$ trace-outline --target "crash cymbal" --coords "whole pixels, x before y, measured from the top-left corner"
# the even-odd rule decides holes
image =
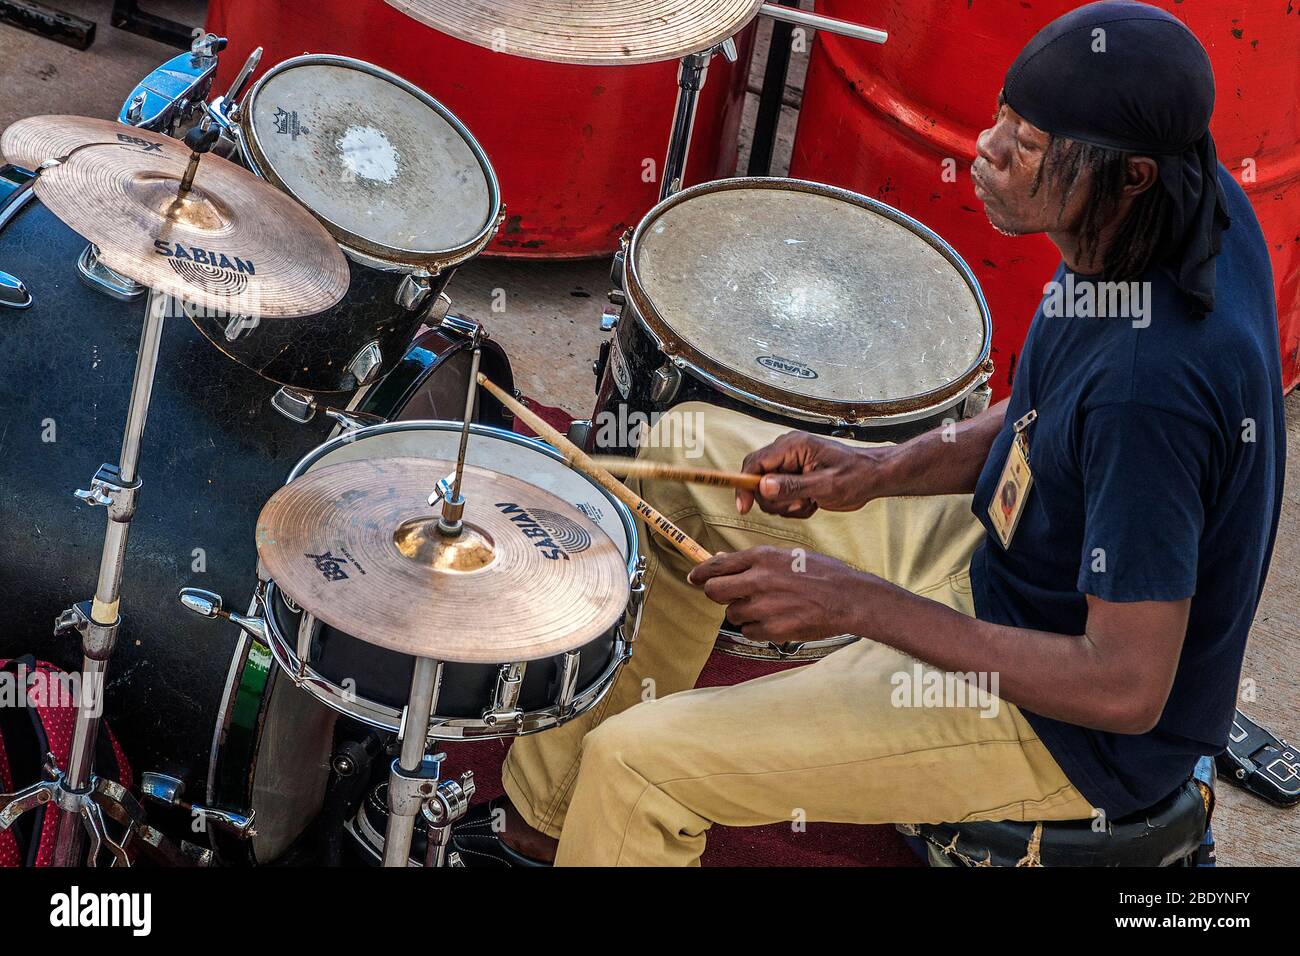
[[[301,205],[240,167],[210,153],[201,158],[191,191],[181,196],[180,184],[190,160],[190,149],[178,140],[101,120],[69,116],[40,116],[16,122],[0,138],[0,149],[11,162],[41,171],[34,185],[37,197],[66,224],[97,246],[103,264],[143,284],[221,314],[274,318],[317,314],[335,305],[347,290],[350,271],[335,241]]]
[[[437,529],[438,513],[426,503],[431,489],[455,467],[453,462],[411,458],[354,460],[314,470],[278,490],[264,506],[257,524],[257,547],[263,568],[290,599],[320,620],[363,641],[403,653],[463,663],[507,663],[548,657],[584,646],[614,625],[625,611],[629,594],[626,558],[610,538],[575,507],[548,492],[513,477],[467,464],[462,485],[465,529],[459,537],[445,538]]]
[[[710,48],[739,32],[757,13],[763,0],[386,0],[390,5],[434,29],[499,52],[554,62],[596,65],[626,65],[675,59]]]

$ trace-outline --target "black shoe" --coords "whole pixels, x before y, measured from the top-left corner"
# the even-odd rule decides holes
[[[468,867],[502,868],[517,867],[549,867],[551,864],[525,856],[507,846],[492,825],[496,810],[503,810],[506,797],[502,797],[471,808],[463,819],[453,826],[450,850],[459,854],[463,863]]]

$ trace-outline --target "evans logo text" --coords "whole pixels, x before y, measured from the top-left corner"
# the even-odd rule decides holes
[[[814,379],[819,376],[812,368],[801,362],[772,355],[763,355],[756,358],[757,362],[764,367],[784,375],[802,379]]]

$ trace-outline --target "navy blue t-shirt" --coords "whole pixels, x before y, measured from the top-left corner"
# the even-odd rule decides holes
[[[1043,298],[1020,355],[1004,427],[993,444],[974,495],[973,511],[990,532],[972,557],[971,574],[977,617],[1000,624],[1079,636],[1086,631],[1087,594],[1109,602],[1191,600],[1188,628],[1171,693],[1156,727],[1147,734],[1129,735],[1092,730],[1024,711],[1026,717],[1075,787],[1112,819],[1155,804],[1189,776],[1199,756],[1223,750],[1232,719],[1245,644],[1269,564],[1282,498],[1285,444],[1278,329],[1267,249],[1248,200],[1226,170],[1219,169],[1231,219],[1217,262],[1216,310],[1198,319],[1162,268],[1148,271],[1145,318],[1061,316],[1062,299]],[[986,512],[1012,443],[1012,424],[1032,408],[1038,413],[1027,433],[1033,484],[1010,548],[1003,550]],[[1063,265],[1053,280],[1078,295],[1085,278],[1068,275]]]

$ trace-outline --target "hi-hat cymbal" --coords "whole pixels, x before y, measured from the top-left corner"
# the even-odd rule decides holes
[[[627,65],[675,59],[710,48],[737,33],[757,14],[763,0],[386,0],[390,5],[434,29],[499,52],[554,62],[594,65]]]
[[[0,140],[0,150],[13,163],[41,171],[34,185],[37,197],[70,227],[99,247],[101,260],[111,268],[147,286],[223,314],[270,318],[312,315],[336,305],[348,288],[349,268],[336,243],[314,217],[292,199],[235,164],[210,154],[202,156],[192,190],[182,197],[179,186],[190,159],[190,149],[178,140],[106,121],[72,116],[39,116],[8,126]]]
[[[278,490],[264,506],[257,524],[257,548],[264,569],[288,597],[320,620],[363,641],[406,654],[464,663],[503,663],[544,658],[580,648],[611,628],[625,612],[630,593],[625,555],[602,530],[568,502],[518,479],[467,464],[461,490],[467,502],[462,535],[446,539],[437,529],[438,514],[426,502],[431,489],[455,464],[426,458],[358,459],[314,470]]]

